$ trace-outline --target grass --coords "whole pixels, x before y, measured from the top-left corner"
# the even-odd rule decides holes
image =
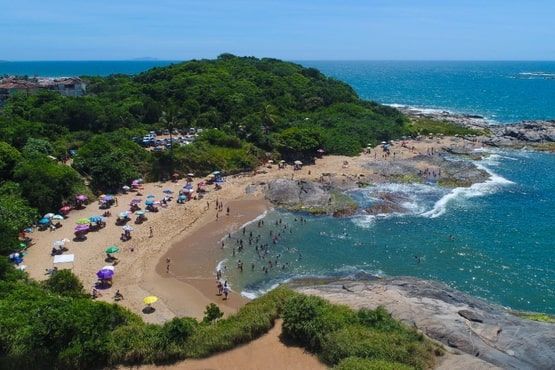
[[[515,315],[523,318],[535,321],[542,322],[551,323],[555,324],[555,316],[553,315],[546,314],[542,313],[537,313],[519,312],[515,312]]]

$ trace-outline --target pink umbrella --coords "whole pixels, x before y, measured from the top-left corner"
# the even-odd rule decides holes
[[[87,196],[80,194],[81,195],[77,195],[76,198],[77,200],[81,201],[85,201],[89,198]]]

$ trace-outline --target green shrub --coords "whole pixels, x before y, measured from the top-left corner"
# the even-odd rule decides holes
[[[210,323],[219,319],[224,315],[223,313],[216,304],[212,303],[211,304],[207,306],[205,311],[204,314],[203,322],[206,323]]]
[[[409,366],[399,363],[380,360],[372,360],[355,357],[348,357],[340,362],[340,363],[333,368],[335,370],[412,370],[413,368]]]
[[[69,296],[80,297],[84,296],[83,286],[78,278],[72,271],[68,269],[63,269],[65,270],[60,270],[51,275],[44,283],[45,287],[51,292]]]
[[[369,359],[376,359],[403,363],[421,369],[426,368],[434,363],[433,347],[424,341],[415,339],[411,333],[400,330],[384,332],[370,329],[366,327],[358,325],[349,325],[326,336],[323,342],[320,357],[326,362],[332,364],[337,364],[343,359],[351,356]]]
[[[320,350],[323,339],[329,333],[355,321],[356,319],[355,313],[346,306],[333,305],[319,297],[299,295],[293,297],[286,302],[282,314],[283,320],[283,332],[285,336],[312,350],[316,351]]]

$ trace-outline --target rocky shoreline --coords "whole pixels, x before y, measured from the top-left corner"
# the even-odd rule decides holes
[[[555,324],[532,321],[518,316],[503,308],[473,297],[437,282],[410,277],[400,277],[383,279],[367,276],[356,279],[332,280],[300,280],[289,283],[296,290],[306,294],[317,295],[336,303],[344,304],[353,308],[375,308],[382,305],[396,318],[420,330],[429,337],[442,343],[449,352],[457,354],[463,353],[504,369],[552,369],[555,362]]]
[[[480,115],[458,114],[447,111],[435,110],[423,110],[406,106],[397,106],[395,107],[410,117],[414,119],[422,118],[448,122],[468,128],[482,130],[486,130],[488,135],[483,137],[481,142],[487,145],[498,147],[506,147],[519,148],[528,147],[532,149],[551,151],[555,151],[555,120],[545,120],[525,121],[504,125],[495,124]]]

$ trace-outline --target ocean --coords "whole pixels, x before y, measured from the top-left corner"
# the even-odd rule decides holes
[[[263,241],[271,242],[269,233],[279,219],[288,226],[279,243],[272,247],[272,258],[279,256],[281,265],[287,263],[286,269],[273,268],[267,275],[260,270],[261,263],[251,247],[236,256],[226,247],[222,264],[228,266],[226,274],[233,288],[248,296],[254,296],[288,279],[303,276],[348,276],[362,272],[384,276],[408,275],[437,280],[471,294],[514,309],[555,313],[555,216],[555,198],[551,195],[555,187],[555,155],[521,150],[499,150],[477,164],[491,173],[489,180],[466,189],[448,190],[425,184],[414,185],[400,184],[380,185],[352,192],[351,196],[362,205],[372,202],[376,193],[385,190],[398,193],[407,199],[405,206],[410,212],[385,216],[371,216],[361,213],[349,218],[316,217],[304,215],[306,222],[301,223],[298,215],[278,210],[266,213],[264,228],[248,227],[255,233],[260,233]],[[555,118],[555,62],[313,62],[301,62],[301,64],[318,68],[326,74],[351,84],[361,97],[387,104],[400,104],[422,108],[481,115],[492,122],[502,124],[525,120]],[[0,74],[19,74],[53,76],[84,75],[105,75],[115,73],[138,73],[149,68],[173,63],[166,61],[132,61],[128,62],[20,62],[0,63]],[[245,270],[242,274],[234,267],[239,258],[244,262]],[[255,271],[251,272],[251,263],[255,263]]]

